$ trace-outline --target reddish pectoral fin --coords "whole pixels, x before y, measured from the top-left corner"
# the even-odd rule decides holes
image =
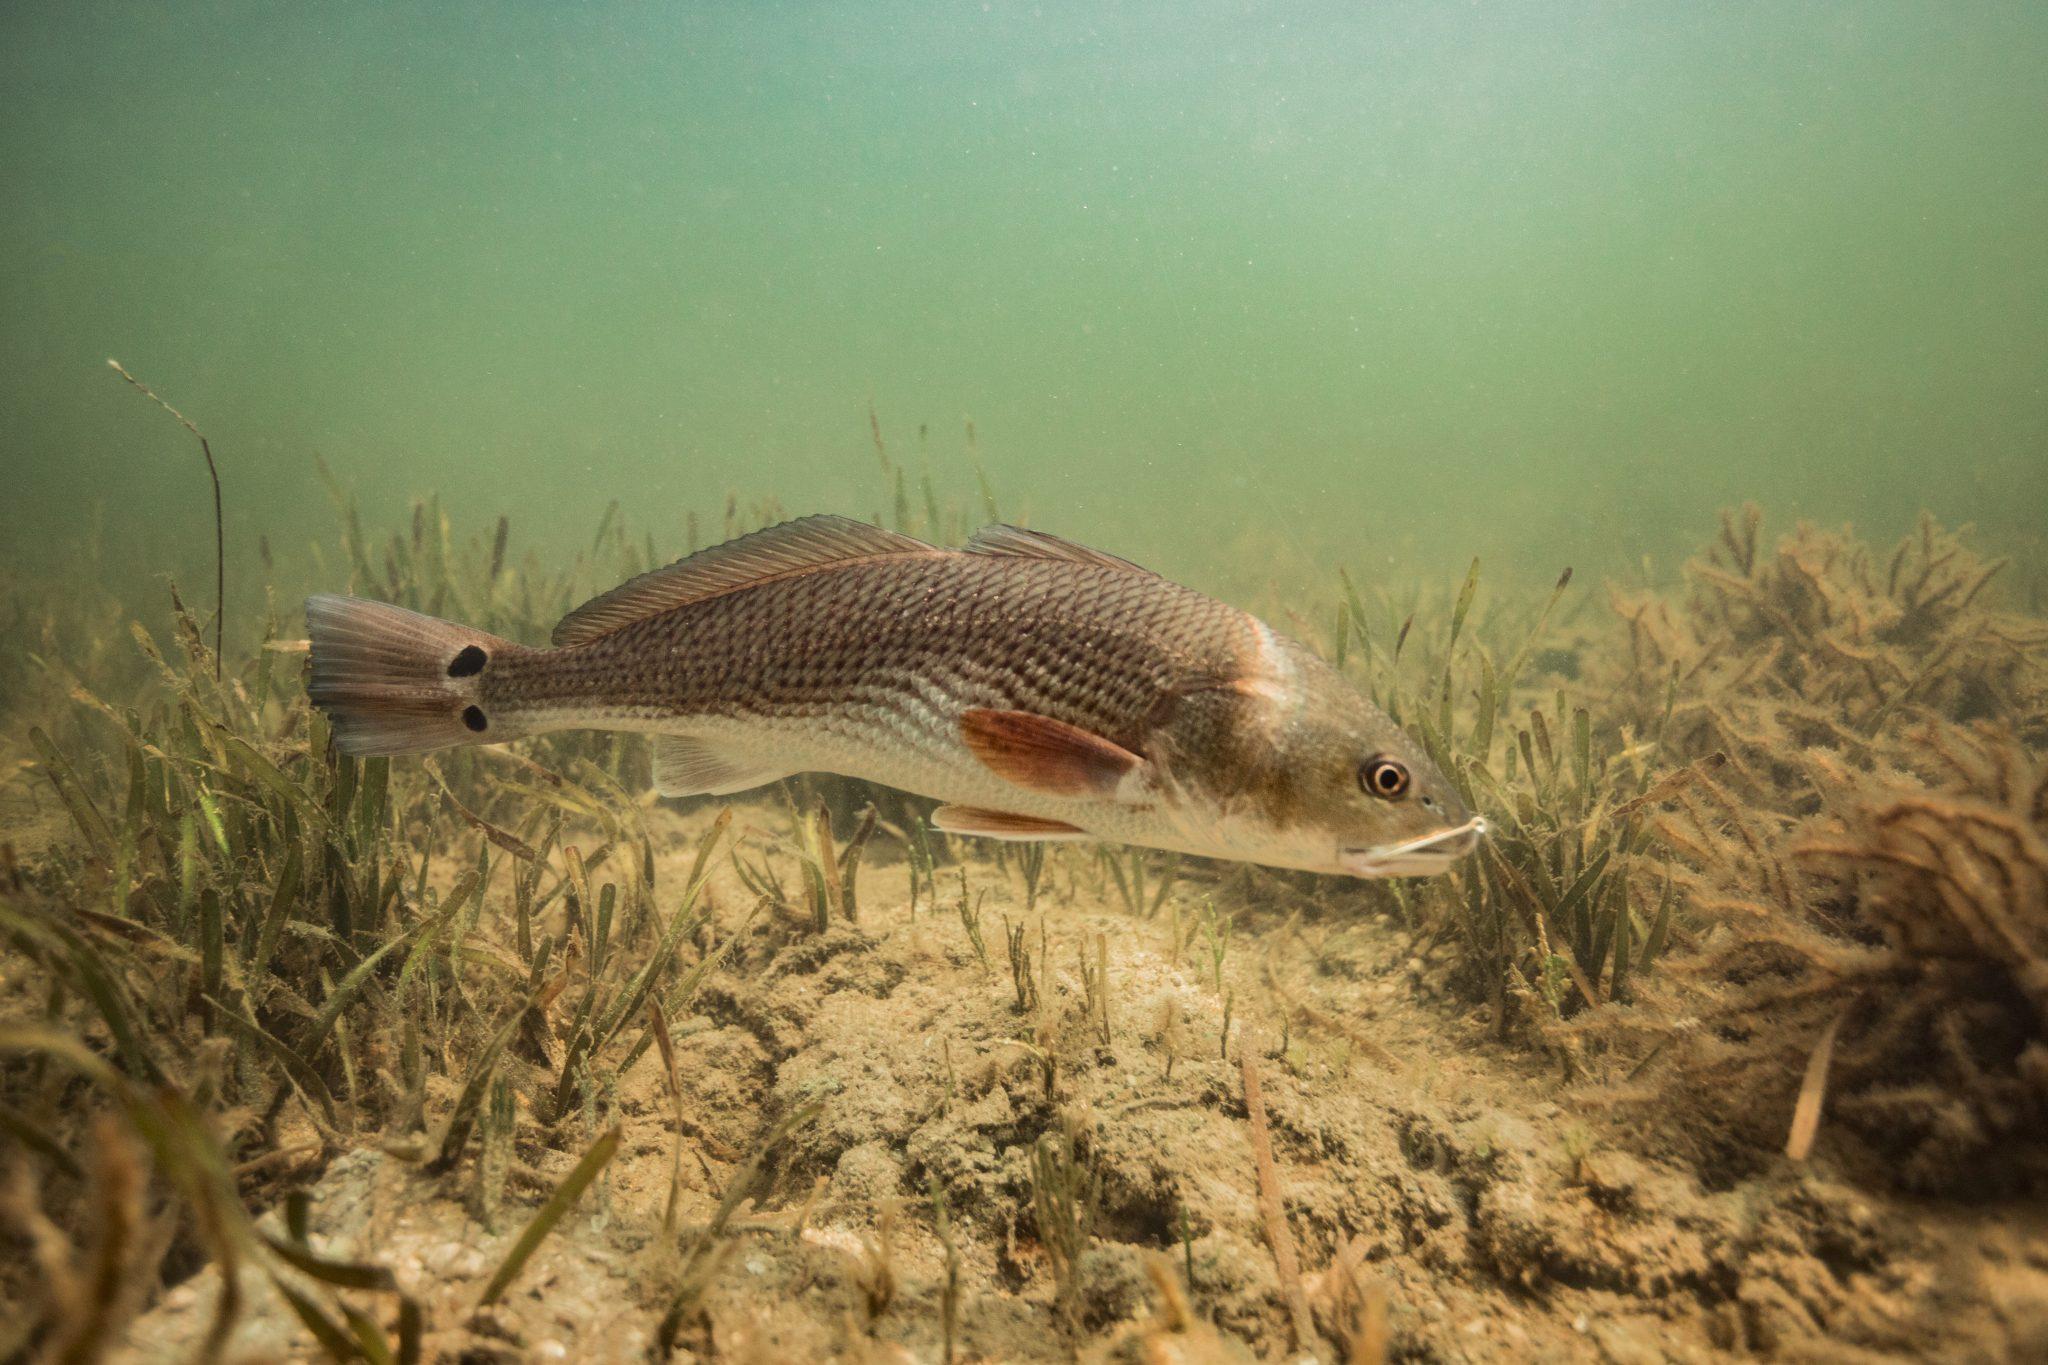
[[[1113,796],[1124,779],[1137,770],[1145,760],[1116,743],[1068,723],[1027,712],[973,708],[961,716],[961,732],[968,749],[988,768],[1011,783],[1051,796],[1107,798]]]
[[[969,806],[943,805],[935,810],[931,818],[935,827],[949,833],[972,835],[1016,841],[1050,841],[1088,838],[1086,831],[1064,822]]]

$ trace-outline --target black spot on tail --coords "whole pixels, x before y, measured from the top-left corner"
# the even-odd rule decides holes
[[[465,646],[459,651],[447,667],[448,676],[459,678],[473,676],[481,672],[486,665],[488,657],[485,650],[475,644]],[[482,729],[479,724],[472,729]]]
[[[466,706],[461,714],[462,721],[471,732],[483,733],[487,728],[488,723],[486,715],[481,708],[475,705]]]

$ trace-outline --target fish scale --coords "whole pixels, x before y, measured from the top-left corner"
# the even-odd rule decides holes
[[[957,554],[820,571],[673,610],[568,650],[523,652],[499,660],[483,689],[486,704],[508,714],[664,723],[704,718],[778,720],[832,713],[908,716],[923,679],[957,711],[978,705],[1037,711],[1125,742],[1142,741],[1141,728],[1175,680],[1228,675],[1250,644],[1251,617],[1161,579],[1150,592],[1136,592],[1113,570],[1051,562],[1018,565],[999,559]]]
[[[338,744],[356,753],[403,753],[581,727],[656,733],[656,777],[665,793],[734,792],[804,770],[830,772],[892,785],[949,803],[936,817],[948,828],[1007,837],[1103,837],[1169,849],[1329,871],[1425,867],[1469,849],[1480,828],[1416,744],[1318,656],[1243,611],[1116,558],[1035,532],[995,526],[953,551],[860,523],[820,516],[757,532],[628,582],[565,617],[552,648],[532,648],[379,603],[313,598],[313,697],[332,717]],[[1403,778],[1394,796],[1365,789],[1369,764],[1395,764]]]

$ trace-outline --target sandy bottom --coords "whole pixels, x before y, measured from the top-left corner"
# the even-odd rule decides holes
[[[971,865],[988,962],[977,956],[941,869],[941,905],[910,907],[906,864],[879,839],[859,880],[859,918],[818,935],[796,910],[762,911],[675,1027],[681,1118],[657,1049],[614,1077],[613,1110],[547,1144],[520,1138],[504,1205],[485,1220],[475,1155],[440,1177],[398,1154],[401,1139],[368,1133],[312,1181],[312,1243],[332,1255],[387,1263],[426,1310],[428,1357],[471,1361],[644,1359],[674,1303],[675,1358],[730,1361],[1435,1360],[2048,1359],[2048,1222],[2034,1209],[1916,1205],[1849,1187],[1830,1169],[1825,1131],[1816,1158],[1717,1186],[1683,1157],[1688,1142],[1522,1047],[1495,1042],[1490,1019],[1447,993],[1452,945],[1427,953],[1391,918],[1321,923],[1286,905],[1234,904],[1221,966],[1201,918],[1202,884],[1181,885],[1178,948],[1172,907],[1147,920],[1091,900],[1056,858],[1032,913],[1017,877]],[[616,1159],[494,1307],[476,1308],[483,1285],[546,1193],[614,1116],[624,1131]],[[125,1359],[185,1359],[204,1331],[220,1283],[212,1267],[175,1288],[127,1331]],[[1034,1195],[1034,1155],[1065,1135],[1094,1194],[1078,1258],[1061,1258]],[[288,1307],[252,1279],[231,1359],[321,1359]],[[1299,1288],[1284,1285],[1261,1213],[1245,1064],[1257,1072]],[[820,1110],[768,1151],[754,1200],[735,1209],[715,1243],[703,1235],[723,1196],[778,1121],[817,1101]],[[713,882],[716,938],[735,932],[755,900],[727,866]],[[703,817],[654,812],[675,888]],[[1005,944],[1005,917],[1023,927],[1040,1001],[1021,1012]],[[1107,1042],[1082,976],[1107,957]],[[933,1190],[946,1202],[954,1268],[934,1217]],[[606,1061],[616,1071],[638,1029]]]

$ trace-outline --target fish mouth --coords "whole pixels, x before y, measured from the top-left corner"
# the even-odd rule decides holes
[[[1366,878],[1434,875],[1447,869],[1452,863],[1474,851],[1489,829],[1483,817],[1475,816],[1464,824],[1397,844],[1341,849],[1339,856],[1341,870],[1350,875]]]

